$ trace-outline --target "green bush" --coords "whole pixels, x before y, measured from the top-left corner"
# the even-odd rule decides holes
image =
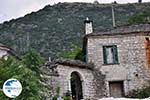
[[[63,99],[66,100],[71,100],[71,97],[67,96],[64,96]]]
[[[136,97],[139,98],[146,98],[150,97],[150,86],[144,88],[143,89],[138,91]]]
[[[83,49],[77,46],[78,45],[74,45],[73,44],[72,49],[71,51],[65,51],[61,56],[61,57],[69,59],[79,60],[84,61],[84,55],[82,50]]]
[[[16,98],[13,100],[43,100],[44,93],[45,93],[47,89],[46,88],[41,82],[41,78],[39,74],[40,74],[39,68],[41,64],[43,64],[41,60],[40,56],[36,56],[39,55],[34,52],[34,54],[31,50],[26,56],[21,59],[23,60],[19,60],[15,58],[11,57],[10,56],[7,60],[1,59],[0,60],[0,88],[2,88],[4,82],[9,79],[12,78],[14,78],[20,81],[22,85],[23,89],[21,94]],[[0,91],[0,100],[10,100],[9,98],[5,96],[1,90]],[[31,54],[32,55],[27,55],[29,54]],[[35,59],[30,59],[33,58]]]
[[[141,98],[139,99],[143,98],[147,98],[150,97],[150,83],[149,86],[143,87],[143,89],[134,90],[127,94],[130,94],[125,97],[137,98]]]
[[[138,13],[134,14],[133,16],[129,18],[128,23],[131,24],[138,24],[149,23],[150,21],[150,12],[149,11],[150,9],[146,9],[145,11]]]

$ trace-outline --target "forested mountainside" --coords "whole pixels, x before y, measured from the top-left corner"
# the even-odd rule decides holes
[[[36,12],[33,12],[22,17],[17,19],[14,19],[8,22],[4,22],[4,23],[0,25],[0,43],[2,43],[9,46],[15,50],[19,55],[23,54],[24,52],[28,50],[28,48],[33,48],[37,50],[42,56],[48,58],[50,55],[53,59],[54,58],[60,57],[61,54],[66,51],[72,50],[72,45],[77,45],[81,47],[82,47],[82,38],[84,35],[84,25],[83,21],[84,21],[86,17],[88,17],[93,20],[93,24],[94,30],[95,32],[99,31],[103,31],[112,28],[111,4],[103,4],[81,3],[59,3],[52,6],[50,5],[45,6],[44,8]],[[116,21],[116,23],[118,26],[127,24],[130,17],[136,13],[143,11],[150,8],[150,3],[144,3],[140,4],[136,3],[138,4],[115,4],[114,6]]]

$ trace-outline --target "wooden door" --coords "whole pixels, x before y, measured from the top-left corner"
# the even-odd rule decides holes
[[[83,99],[82,86],[82,82],[80,76],[78,72],[72,72],[71,77],[71,88],[72,96],[73,100],[79,100]]]
[[[123,82],[124,81],[119,81],[121,82],[109,82],[109,86],[110,94],[111,97],[123,97],[124,95]]]

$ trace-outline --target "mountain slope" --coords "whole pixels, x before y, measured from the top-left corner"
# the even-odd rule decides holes
[[[36,12],[32,12],[32,13],[20,18],[6,22],[0,25],[0,43],[3,43],[9,46],[15,50],[19,54],[23,54],[30,47],[34,48],[43,56],[47,58],[50,56],[54,58],[59,57],[62,52],[71,50],[72,48],[72,44],[76,44],[77,45],[82,46],[82,38],[84,34],[84,25],[83,21],[84,21],[86,17],[88,17],[93,20],[94,31],[98,31],[105,30],[112,28],[111,9],[111,5],[109,4],[101,4],[79,3],[58,3],[58,4],[51,6],[49,5],[40,10]],[[144,10],[148,8],[150,8],[150,3],[144,3],[142,4],[116,4],[114,8],[115,8],[115,12],[116,20],[117,25],[121,25],[126,24],[129,17],[136,13]]]

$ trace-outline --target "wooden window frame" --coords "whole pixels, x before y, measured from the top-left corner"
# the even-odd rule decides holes
[[[110,65],[115,64],[119,64],[118,54],[117,45],[109,45],[107,46],[103,46],[103,61],[104,65]],[[112,48],[113,50],[113,62],[112,63],[108,63],[107,61],[107,57],[106,54],[107,56],[106,51],[107,48]]]

